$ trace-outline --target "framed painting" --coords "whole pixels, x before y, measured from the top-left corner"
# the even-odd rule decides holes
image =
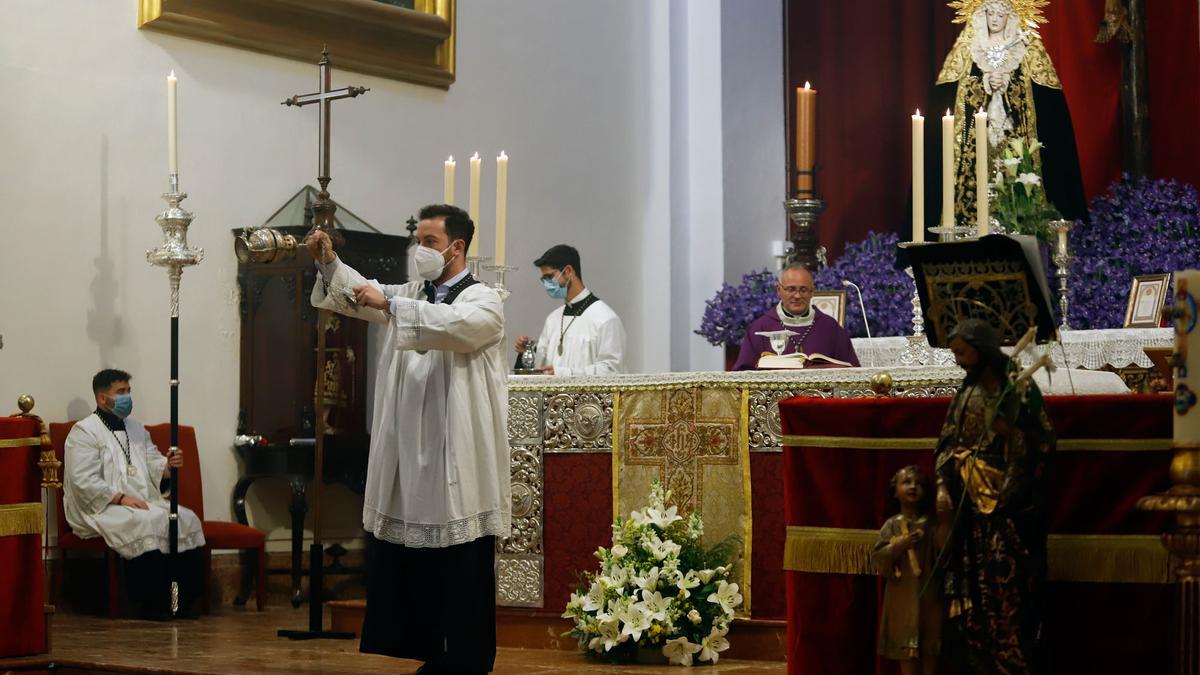
[[[842,290],[834,291],[814,291],[811,301],[812,306],[837,320],[838,324],[844,326],[846,303],[846,291]]]
[[[335,68],[446,89],[455,81],[455,22],[456,0],[239,0],[138,0],[138,28],[202,40],[311,63],[319,61],[322,49],[327,47]]]
[[[1135,328],[1142,327],[1160,327],[1165,302],[1170,284],[1171,273],[1138,276],[1133,279],[1124,320],[1123,326]]]

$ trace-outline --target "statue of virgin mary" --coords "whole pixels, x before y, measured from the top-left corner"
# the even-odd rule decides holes
[[[1061,83],[1039,35],[1038,26],[1046,21],[1042,11],[1049,0],[954,0],[948,5],[956,11],[955,23],[964,23],[936,81],[934,110],[949,108],[955,116],[955,222],[974,223],[976,198],[974,114],[981,109],[988,113],[989,156],[994,157],[1015,136],[1029,146],[1039,140],[1043,147],[1036,159],[1049,200],[1066,219],[1086,218],[1086,207],[1073,129]],[[929,166],[940,176],[940,167]],[[939,215],[932,213],[931,224]]]

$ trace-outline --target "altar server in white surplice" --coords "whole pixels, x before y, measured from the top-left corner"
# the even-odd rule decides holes
[[[550,298],[565,302],[548,316],[537,341],[534,368],[550,375],[602,375],[622,373],[626,338],[621,319],[608,304],[601,300],[584,285],[579,252],[574,247],[561,244],[553,246],[533,263],[540,271],[542,284]],[[519,355],[525,351],[531,340],[528,336],[519,336],[514,344]]]
[[[426,661],[421,673],[483,673],[491,671],[495,656],[495,539],[510,534],[511,500],[507,423],[506,365],[503,361],[503,304],[495,289],[470,277],[463,260],[475,227],[465,211],[449,205],[432,205],[420,210],[413,263],[422,281],[382,286],[366,279],[335,257],[326,234],[314,232],[306,242],[321,271],[312,296],[313,306],[384,323],[376,377],[370,452],[363,518],[368,535],[368,597],[360,651]]]
[[[170,466],[183,466],[183,455],[173,451],[169,458],[160,453],[143,425],[132,418],[131,376],[122,370],[106,369],[94,375],[92,386],[97,405],[94,413],[76,422],[65,440],[63,495],[64,515],[74,534],[82,538],[103,537],[107,545],[125,560],[126,586],[143,619],[164,619],[169,617],[169,584],[165,554],[169,553],[169,503],[163,493]],[[181,614],[190,615],[199,591],[200,549],[205,543],[201,523],[194,511],[178,506],[178,538]]]

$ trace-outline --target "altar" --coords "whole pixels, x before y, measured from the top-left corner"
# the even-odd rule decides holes
[[[723,518],[736,528],[750,563],[742,581],[748,612],[752,618],[782,619],[785,614],[782,567],[784,529],[778,401],[796,396],[819,398],[873,397],[871,377],[889,372],[892,380],[887,397],[926,397],[950,395],[961,381],[962,371],[954,365],[907,368],[865,368],[726,373],[712,372],[594,377],[512,376],[509,380],[509,427],[513,504],[513,535],[500,543],[497,558],[497,601],[499,606],[537,608],[561,612],[581,571],[595,568],[595,547],[610,543],[613,517],[640,506],[642,479],[624,476],[622,458],[641,469],[703,442],[709,445],[693,464],[706,480],[717,470],[736,473],[736,480],[724,479],[743,513],[725,514],[704,512],[707,533]]]
[[[1144,350],[1148,348],[1170,348],[1174,343],[1174,330],[1169,327],[1155,328],[1131,328],[1080,330],[1059,330],[1060,342],[1033,347],[1038,355],[1048,351],[1058,366],[1074,369],[1115,371],[1133,391],[1147,391],[1147,372],[1154,366]],[[879,367],[893,367],[919,364],[908,336],[890,336],[870,338],[853,338],[852,342],[861,364]],[[921,351],[927,363],[935,365],[954,365],[953,356],[948,349],[928,347],[923,341]]]

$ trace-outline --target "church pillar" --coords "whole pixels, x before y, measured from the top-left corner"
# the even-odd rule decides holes
[[[721,44],[721,0],[672,0],[670,7],[671,173],[671,266],[672,370],[723,370],[723,352],[694,333],[705,308],[705,302],[724,282],[724,239]]]

